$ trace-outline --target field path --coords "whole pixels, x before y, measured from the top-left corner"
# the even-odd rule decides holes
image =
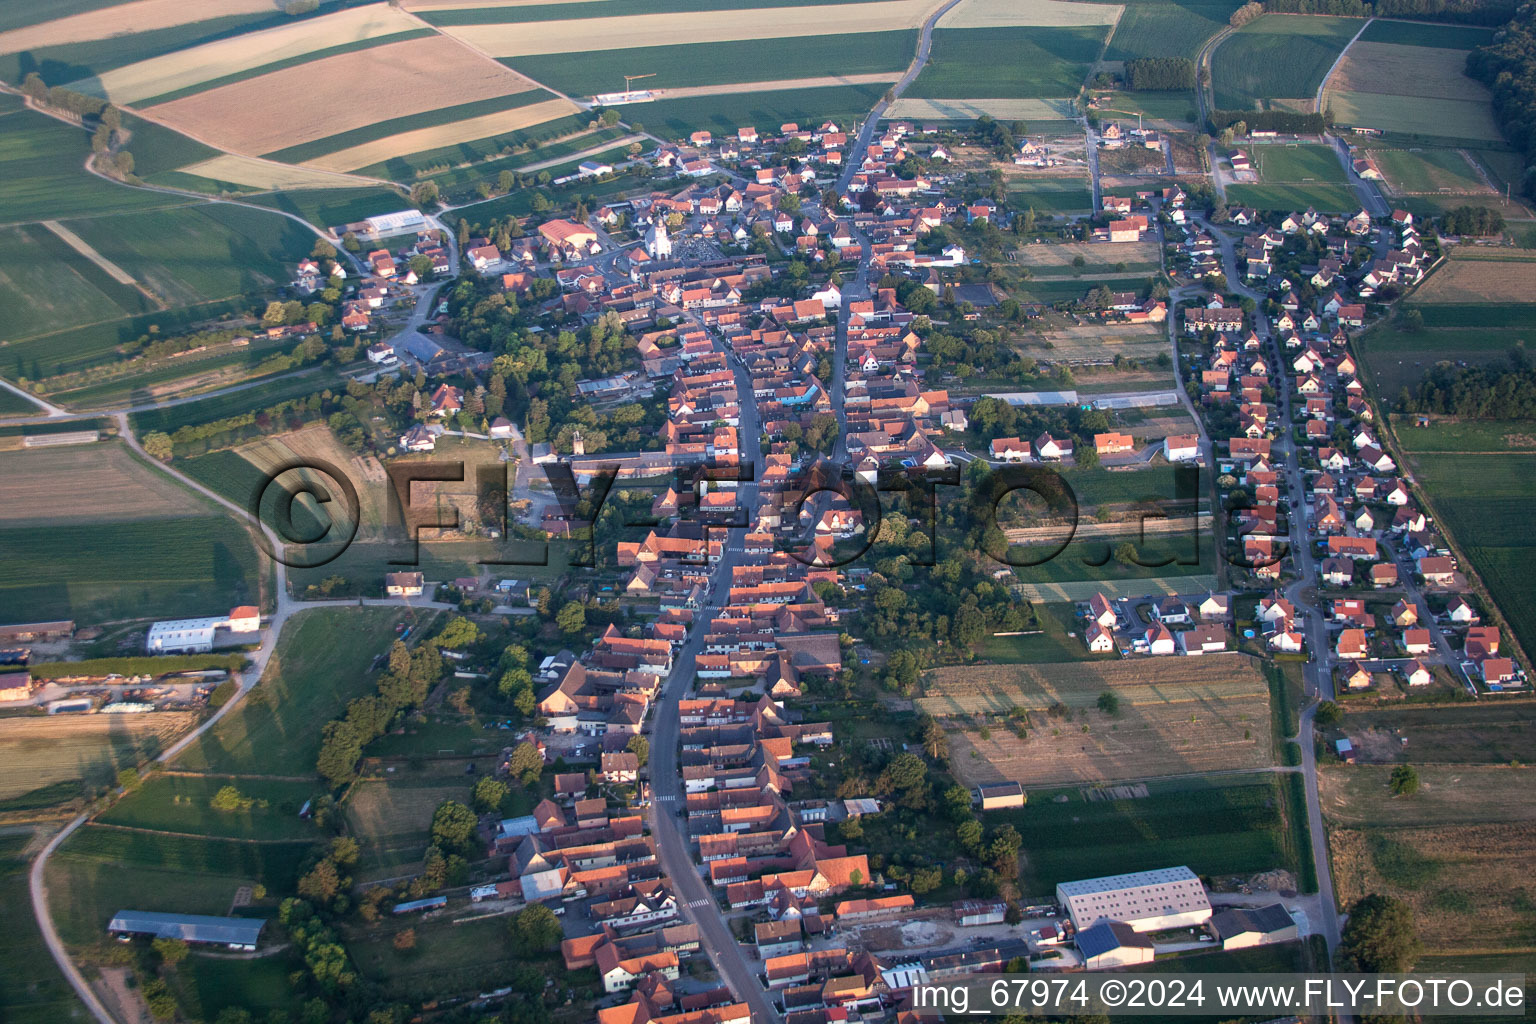
[[[718,85],[675,88],[654,91],[658,99],[684,98],[775,90],[825,87],[843,85],[894,83],[901,75],[897,72],[884,72],[847,75],[834,75],[795,79],[732,83]]]
[[[41,222],[43,226],[62,240],[78,253],[91,261],[119,283],[130,286],[136,286],[137,282],[131,275],[102,255],[76,234],[55,219]]]
[[[1324,95],[1330,81],[1350,49],[1368,27],[1375,19],[1371,17],[1366,19],[1360,28],[1340,52],[1320,83],[1314,101],[1314,111],[1323,112]]]

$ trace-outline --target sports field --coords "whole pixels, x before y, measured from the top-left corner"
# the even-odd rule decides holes
[[[1341,162],[1333,150],[1323,145],[1252,146],[1251,153],[1261,184],[1228,186],[1229,201],[1250,205],[1266,210],[1313,207],[1326,212],[1339,212],[1358,208],[1358,199],[1348,184]]]
[[[1485,194],[1491,197],[1495,195],[1463,150],[1416,149],[1379,149],[1371,152],[1389,188],[1394,194],[1417,194],[1443,191],[1460,195]]]
[[[1373,128],[1390,133],[1495,142],[1503,138],[1493,118],[1490,93],[1479,83],[1465,75],[1466,50],[1384,42],[1368,42],[1363,39],[1351,46],[1325,88],[1324,102],[1341,125]]]
[[[0,758],[8,767],[0,781],[0,801],[62,783],[79,783],[95,792],[113,784],[116,771],[157,755],[195,722],[196,715],[188,711],[135,715],[104,715],[41,717],[16,717],[0,719]]]
[[[1363,23],[1360,19],[1311,16],[1268,14],[1248,23],[1223,42],[1212,55],[1212,77],[1216,106],[1222,109],[1253,109],[1260,100],[1283,99],[1306,100],[1309,106],[1330,67]]]
[[[912,98],[1008,98],[1073,97],[1080,90],[1090,65],[1098,56],[1108,32],[1106,25],[1043,28],[935,29],[929,62],[903,95]]]

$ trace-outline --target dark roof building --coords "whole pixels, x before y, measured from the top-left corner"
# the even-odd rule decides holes
[[[1078,933],[1076,942],[1086,968],[1093,969],[1150,962],[1153,958],[1153,944],[1149,938],[1136,932],[1131,926],[1122,922],[1102,920],[1091,927]]]
[[[254,950],[266,922],[262,919],[121,910],[108,923],[108,932],[116,936],[147,935],[156,938],[176,938],[191,943],[224,945]]]
[[[1299,929],[1284,905],[1277,903],[1257,908],[1227,908],[1213,915],[1210,923],[1221,939],[1224,949],[1242,948],[1261,944],[1291,941],[1299,938]]]

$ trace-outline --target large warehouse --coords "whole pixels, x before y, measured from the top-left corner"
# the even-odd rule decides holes
[[[1102,921],[1124,922],[1140,933],[1203,924],[1211,918],[1212,910],[1204,888],[1196,875],[1186,865],[1063,883],[1056,887],[1057,902],[1066,908],[1075,928],[1081,933]]]

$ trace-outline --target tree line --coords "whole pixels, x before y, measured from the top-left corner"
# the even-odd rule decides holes
[[[1505,223],[1502,213],[1485,206],[1462,205],[1444,213],[1440,219],[1439,232],[1444,235],[1494,236],[1503,233]]]
[[[1357,0],[1250,0],[1231,15],[1229,22],[1233,27],[1240,27],[1265,13],[1313,14],[1360,17],[1402,18],[1482,25],[1497,25],[1510,17],[1516,9],[1515,0],[1376,0],[1369,2]]]
[[[1321,134],[1331,123],[1331,118],[1321,113],[1303,113],[1278,109],[1260,111],[1215,109],[1209,114],[1214,133],[1243,122],[1249,131],[1270,131],[1294,134]]]
[[[1127,87],[1134,91],[1168,91],[1193,89],[1196,84],[1196,73],[1193,61],[1185,57],[1147,57],[1128,60],[1124,63]]]
[[[1447,361],[1438,363],[1427,371],[1415,389],[1402,389],[1398,403],[1403,412],[1451,415],[1465,419],[1536,420],[1536,372],[1523,350],[1513,349],[1505,360],[1479,366],[1458,367]]]
[[[1522,157],[1524,165],[1522,192],[1536,195],[1536,7],[1527,4],[1506,25],[1495,43],[1473,50],[1467,61],[1466,73],[1490,89],[1495,117],[1505,137]]]

